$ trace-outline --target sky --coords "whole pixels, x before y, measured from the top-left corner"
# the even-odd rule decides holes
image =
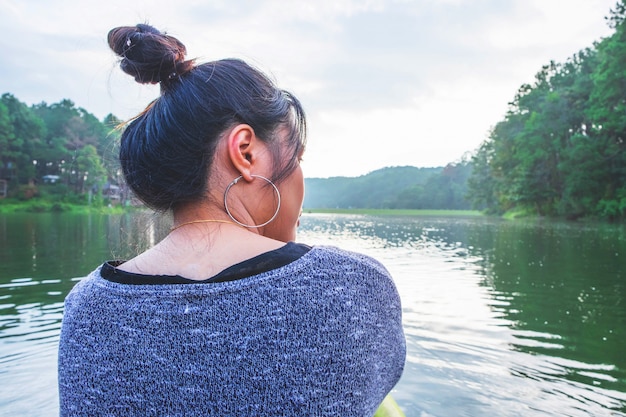
[[[279,87],[290,91],[300,99],[307,113],[309,133],[303,167],[306,177],[359,176],[387,166],[435,167],[458,161],[474,152],[488,137],[491,128],[502,120],[520,85],[533,82],[534,76],[549,61],[565,62],[570,56],[613,33],[604,20],[617,0],[405,0],[317,0],[313,1],[275,0],[106,0],[0,0],[0,93],[10,93],[28,105],[44,102],[51,104],[67,98],[102,120],[109,112],[124,120],[140,112],[159,92],[158,86],[141,86],[121,71],[105,40],[110,28],[146,22],[184,42],[189,56],[202,62],[232,57],[241,58],[269,74]]]

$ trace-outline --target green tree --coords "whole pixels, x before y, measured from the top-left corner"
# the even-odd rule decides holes
[[[399,209],[421,209],[425,208],[426,204],[424,200],[426,195],[424,191],[424,184],[416,184],[402,190],[397,196],[394,202],[390,208]]]
[[[496,191],[497,189],[497,180],[492,167],[492,162],[494,154],[493,141],[485,141],[480,146],[471,159],[472,167],[472,171],[467,182],[467,189],[466,198],[471,204],[472,208],[485,211],[492,214],[496,214],[500,208],[497,202],[498,195]]]
[[[75,185],[75,191],[78,193],[84,193],[92,189],[101,190],[101,187],[106,180],[106,170],[103,165],[100,156],[98,155],[96,147],[92,145],[86,145],[77,151],[75,162],[75,177],[73,182]]]
[[[43,102],[32,107],[34,112],[44,121],[47,131],[42,144],[35,156],[38,162],[37,167],[37,174],[39,178],[45,175],[58,175],[62,177],[68,185],[70,180],[76,171],[72,164],[74,157],[74,153],[69,150],[72,148],[72,134],[69,139],[67,136],[73,126],[69,123],[71,119],[79,117],[78,111],[75,107],[73,102],[69,100],[64,100],[55,104],[49,105]]]
[[[598,214],[614,218],[626,218],[626,213],[620,208],[622,197],[626,192],[626,51],[626,28],[625,24],[626,8],[624,1],[619,1],[607,19],[611,27],[615,29],[615,33],[598,44],[599,63],[592,76],[594,85],[590,100],[588,115],[592,122],[589,135],[597,142],[592,145],[604,168],[603,174],[599,178],[601,194],[597,204],[596,210]],[[607,207],[618,208],[607,211]]]
[[[26,105],[8,93],[4,93],[0,100],[1,105],[4,110],[0,110],[1,117],[0,128],[0,163],[15,183],[25,183],[36,176],[35,170],[36,166],[33,162],[36,158],[37,151],[45,134],[45,126],[42,120],[35,115]]]
[[[85,151],[91,156],[93,148],[100,159],[100,167],[109,168],[117,171],[117,165],[113,161],[117,159],[106,153],[115,148],[114,142],[117,137],[113,128],[109,127],[84,109],[76,107],[71,100],[62,100],[61,102],[50,105],[41,103],[33,107],[34,111],[40,116],[47,126],[47,133],[37,156],[38,175],[59,175],[67,185],[71,185],[77,192],[84,191],[84,183],[83,174],[86,170],[80,165],[79,158],[86,156]],[[106,124],[117,120],[112,114],[105,118]],[[88,147],[92,147],[84,151]]]
[[[121,184],[123,181],[119,159],[119,148],[121,132],[121,127],[124,125],[122,121],[112,114],[109,114],[104,118],[103,123],[104,130],[100,138],[98,146],[98,152],[101,157],[108,176],[117,184]]]
[[[609,202],[626,192],[618,184],[624,184],[624,162],[620,136],[625,127],[613,120],[614,129],[607,129],[596,120],[606,120],[610,114],[599,104],[597,86],[605,55],[592,48],[586,48],[562,64],[551,62],[538,72],[532,85],[526,83],[518,91],[505,118],[494,127],[488,139],[477,151],[473,158],[474,170],[469,182],[470,198],[477,207],[482,205],[492,212],[503,212],[515,208],[533,211],[541,215],[559,215],[574,218],[584,215],[614,213],[614,207],[622,207]],[[617,119],[624,116],[618,113]]]
[[[10,118],[9,112],[4,103],[0,102],[0,172],[1,170],[0,179],[11,179],[14,177],[13,162],[15,158],[13,150],[14,142],[14,130]]]

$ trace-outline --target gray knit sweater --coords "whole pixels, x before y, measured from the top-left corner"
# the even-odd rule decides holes
[[[295,416],[371,417],[383,399],[401,377],[405,359],[405,342],[402,328],[400,299],[390,276],[383,266],[372,258],[331,247],[316,247],[289,265],[250,277],[223,283],[145,285],[120,284],[102,279],[99,268],[75,286],[66,299],[59,350],[59,383],[61,416]]]

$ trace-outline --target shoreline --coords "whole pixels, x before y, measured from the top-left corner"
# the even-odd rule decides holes
[[[477,217],[486,216],[482,212],[475,210],[460,210],[438,209],[376,209],[354,208],[349,209],[337,208],[305,208],[303,210],[303,214],[351,214],[374,215],[380,215],[423,216],[459,217]]]
[[[119,205],[109,206],[99,205],[86,205],[71,203],[32,199],[27,201],[22,201],[10,199],[0,200],[0,214],[25,213],[91,213],[95,212],[102,213],[122,213],[134,210],[137,207],[126,207]]]

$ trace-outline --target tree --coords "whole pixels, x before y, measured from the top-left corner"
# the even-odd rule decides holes
[[[74,186],[77,193],[84,189],[83,172],[90,169],[83,169],[78,161],[81,157],[90,159],[93,149],[100,160],[99,168],[109,168],[114,172],[118,170],[116,159],[106,153],[116,146],[111,144],[110,140],[118,137],[109,135],[113,130],[84,109],[76,107],[71,100],[62,100],[61,102],[50,105],[43,103],[33,106],[34,111],[38,114],[47,126],[47,133],[36,157],[39,176],[48,175],[60,175],[66,184]],[[114,115],[108,115],[105,121],[111,123],[117,120]]]
[[[614,218],[626,215],[626,199],[622,205],[620,196],[626,195],[626,168],[624,136],[626,129],[626,70],[621,63],[626,62],[626,37],[622,37],[620,25],[615,35],[574,55],[563,64],[551,62],[537,73],[534,83],[521,85],[505,118],[494,127],[488,139],[477,151],[473,158],[474,170],[469,180],[470,197],[475,205],[483,205],[491,212],[503,212],[515,208],[543,215],[559,215],[572,218],[593,214]],[[624,22],[616,17],[615,22]]]
[[[492,214],[498,213],[500,208],[497,202],[497,180],[494,174],[492,164],[494,153],[493,141],[485,141],[480,146],[471,159],[472,169],[471,173],[468,179],[466,197],[471,204],[472,208],[486,211]]]
[[[76,152],[74,176],[75,191],[78,193],[85,193],[89,187],[100,190],[106,179],[106,171],[98,154],[95,146],[91,145],[86,145]]]
[[[0,179],[11,180],[15,175],[15,171],[13,166],[16,156],[15,157],[14,146],[15,138],[13,126],[10,119],[9,111],[4,103],[0,102]]]
[[[626,217],[626,211],[616,212],[605,209],[610,206],[619,207],[622,197],[626,192],[626,67],[626,28],[625,24],[626,8],[624,1],[619,1],[607,19],[615,31],[613,35],[599,43],[597,47],[600,61],[592,76],[593,82],[593,91],[590,97],[588,116],[593,122],[590,127],[590,136],[597,142],[592,145],[606,172],[601,177],[601,197],[596,208],[599,214],[603,213],[611,217]],[[608,203],[613,200],[617,205]]]
[[[104,133],[100,138],[98,146],[98,153],[101,155],[103,163],[109,177],[119,184],[123,182],[121,171],[118,155],[119,155],[119,150],[122,121],[112,114],[108,114],[103,121]]]
[[[72,101],[66,99],[51,105],[44,102],[29,107],[9,93],[4,93],[0,100],[0,178],[12,180],[15,184],[25,184],[34,179],[40,179],[46,175],[59,175],[66,186],[54,190],[55,195],[70,193],[85,193],[94,187],[99,189],[107,180],[107,175],[116,181],[120,180],[119,164],[117,156],[119,147],[119,130],[115,129],[121,122],[111,113],[102,122],[84,109],[76,107]]]
[[[41,141],[46,131],[43,121],[38,117],[23,103],[10,94],[6,93],[1,96],[0,102],[5,110],[0,111],[3,115],[4,120],[0,124],[5,126],[0,134],[0,162],[9,173],[10,179],[18,183],[25,183],[35,177],[36,166],[33,162],[36,158],[37,150],[41,145]]]

